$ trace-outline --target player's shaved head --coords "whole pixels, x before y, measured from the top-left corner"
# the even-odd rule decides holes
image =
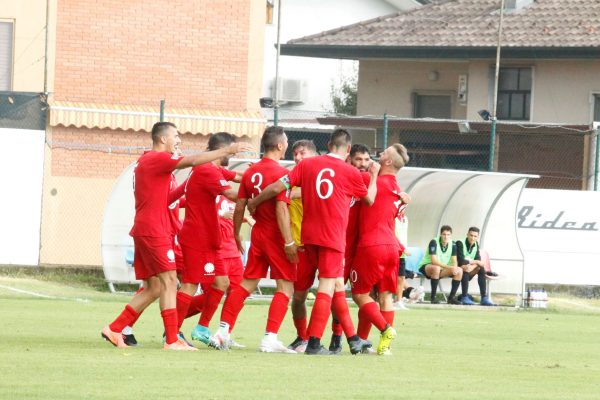
[[[208,150],[210,151],[219,149],[228,146],[236,141],[236,137],[228,132],[219,132],[214,134],[209,138],[208,145]]]
[[[170,122],[158,122],[154,124],[152,128],[151,135],[153,143],[159,143],[161,139],[161,137],[165,136],[168,132],[170,128],[174,128],[177,129],[176,125]]]
[[[391,146],[396,152],[391,152],[390,157],[392,161],[394,168],[399,170],[405,166],[409,162],[410,158],[409,158],[407,150],[404,145],[399,143],[395,143]]]
[[[277,150],[277,145],[281,143],[281,144],[285,144],[285,133],[282,127],[278,126],[272,126],[267,128],[266,128],[261,139],[261,145],[264,149],[265,153],[266,152]]]
[[[330,149],[334,150],[339,149],[343,147],[346,147],[351,144],[352,141],[351,136],[347,130],[342,128],[336,128],[332,133],[328,144]]]

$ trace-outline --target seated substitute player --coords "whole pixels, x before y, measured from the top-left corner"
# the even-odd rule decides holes
[[[210,345],[209,324],[225,292],[229,286],[229,273],[219,253],[222,244],[222,240],[216,202],[217,196],[222,195],[232,200],[237,200],[237,191],[230,187],[228,181],[235,178],[236,172],[222,168],[228,165],[230,156],[226,156],[212,162],[194,167],[188,177],[185,189],[186,203],[186,214],[179,237],[184,257],[184,267],[182,277],[182,284],[177,296],[178,327],[179,329],[188,313],[192,298],[201,283],[206,290],[202,314],[197,325],[191,333],[191,338]],[[226,132],[212,134],[208,143],[208,150],[215,150],[226,147],[235,142],[235,136]]]
[[[265,278],[270,268],[270,277],[276,281],[277,287],[269,308],[265,334],[260,345],[260,352],[296,353],[278,340],[277,334],[287,311],[289,300],[293,293],[293,283],[296,279],[296,265],[297,261],[296,246],[291,234],[288,207],[289,200],[288,193],[284,192],[275,199],[260,205],[254,214],[255,224],[251,232],[251,244],[243,281],[227,297],[222,309],[220,327],[212,339],[215,347],[228,350],[230,341],[230,328],[234,325],[247,297],[256,289],[261,278]],[[248,200],[258,195],[266,186],[286,175],[288,171],[278,163],[284,157],[288,144],[287,137],[282,128],[274,126],[266,129],[261,139],[261,144],[265,151],[261,160],[251,166],[245,171],[239,188],[238,199],[234,213],[234,234],[239,250],[243,251],[240,230]]]
[[[146,152],[138,159],[134,172],[134,191],[136,212],[133,227],[130,234],[134,239],[134,266],[136,278],[144,281],[144,290],[136,294],[118,317],[110,324],[103,328],[101,334],[103,338],[118,347],[127,347],[123,339],[122,331],[125,326],[133,326],[140,315],[150,304],[160,297],[160,307],[166,336],[164,349],[173,350],[196,350],[177,337],[177,314],[176,303],[177,283],[175,258],[168,212],[168,199],[172,172],[177,169],[182,169],[210,162],[230,154],[253,150],[252,146],[246,143],[236,143],[218,150],[185,157],[174,155],[181,142],[175,125],[168,122],[160,122],[153,125],[151,136],[153,141],[152,150]]]
[[[398,142],[383,151],[380,157],[381,170],[377,179],[377,194],[375,201],[371,207],[361,207],[359,219],[359,239],[357,251],[350,275],[353,298],[359,308],[359,318],[371,322],[381,333],[380,340],[377,350],[378,355],[390,355],[390,343],[396,336],[396,332],[393,327],[394,311],[392,295],[396,291],[399,257],[404,248],[395,235],[395,222],[399,209],[403,203],[400,197],[402,193],[396,179],[397,173],[409,160],[406,148]],[[377,290],[380,308],[370,294],[375,287]]]
[[[477,274],[481,299],[480,304],[484,306],[494,306],[494,304],[487,296],[487,284],[485,266],[481,259],[478,242],[480,230],[476,227],[469,227],[466,239],[463,241],[456,241],[458,265],[463,269],[462,290],[462,295],[460,299],[462,304],[471,305],[475,303],[468,297],[468,291],[469,281]]]
[[[358,170],[345,162],[351,147],[351,136],[345,129],[335,129],[331,135],[328,145],[330,152],[326,155],[313,157],[302,161],[285,177],[268,186],[259,196],[249,202],[249,208],[254,208],[262,202],[294,186],[301,187],[302,191],[303,216],[301,237],[312,273],[319,272],[319,284],[308,327],[309,342],[304,354],[315,355],[333,354],[321,345],[320,341],[332,309],[342,325],[354,328],[345,297],[344,270],[344,254],[350,201],[353,197],[362,200],[368,205],[373,204],[377,191],[376,178],[379,171],[379,164],[373,162],[369,168],[371,182],[367,188]],[[351,353],[357,354],[368,348],[371,344],[359,338],[355,333],[347,337]]]
[[[425,255],[420,265],[419,272],[431,281],[431,304],[439,304],[439,300],[436,299],[437,289],[440,278],[448,277],[452,277],[452,282],[451,291],[447,301],[450,304],[461,304],[461,302],[455,297],[463,275],[463,269],[457,266],[456,245],[451,239],[452,235],[452,228],[447,225],[443,225],[440,230],[440,236],[431,240]]]

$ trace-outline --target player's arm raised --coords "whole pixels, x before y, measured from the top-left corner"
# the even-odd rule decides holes
[[[377,178],[380,168],[380,164],[372,161],[369,166],[368,171],[370,175],[370,179],[369,184],[367,188],[367,195],[361,199],[364,203],[370,206],[374,203],[377,192]]]
[[[233,216],[234,230],[234,235],[238,249],[243,255],[245,251],[242,241],[240,233],[242,224],[244,220],[244,215],[247,202],[247,199],[238,199],[236,205]]]
[[[258,206],[265,201],[272,199],[280,193],[287,189],[287,186],[282,182],[282,178],[274,182],[269,185],[257,196],[253,198],[248,201],[248,208],[250,213],[254,213],[254,212]]]
[[[245,142],[237,142],[225,147],[211,151],[193,155],[187,156],[181,159],[176,166],[175,169],[182,169],[214,161],[225,156],[242,152],[250,152],[254,151],[254,146]]]
[[[297,248],[294,240],[292,236],[290,225],[290,218],[287,203],[282,201],[276,201],[276,213],[278,225],[283,238],[285,243],[284,248],[287,257],[290,262],[294,263],[298,263]]]

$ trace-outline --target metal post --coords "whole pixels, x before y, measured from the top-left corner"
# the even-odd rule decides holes
[[[280,39],[281,17],[281,0],[278,0],[277,7],[278,8],[277,15],[277,27],[276,50],[276,68],[275,73],[274,92],[274,125],[278,127],[279,115],[279,104],[278,87],[279,71],[280,49]]]
[[[383,120],[383,150],[387,149],[388,145],[388,118],[387,113],[384,113]]]
[[[595,156],[594,177],[594,191],[598,191],[599,166],[600,160],[600,141],[598,136],[599,134],[600,128],[598,128],[594,131],[595,135]]]
[[[48,70],[49,62],[48,58],[49,50],[49,32],[48,30],[50,18],[50,0],[46,0],[46,15],[45,38],[45,44],[44,67],[44,93],[48,95]]]
[[[164,122],[165,105],[165,101],[164,99],[160,101],[160,113],[159,120],[160,122]]]
[[[495,148],[497,117],[497,99],[499,79],[500,60],[501,52],[501,39],[502,35],[503,19],[505,0],[501,0],[500,13],[500,17],[498,31],[497,49],[496,56],[495,75],[493,99],[493,106],[491,120],[490,144],[489,149],[489,162],[488,167],[489,171],[493,171],[494,169]]]

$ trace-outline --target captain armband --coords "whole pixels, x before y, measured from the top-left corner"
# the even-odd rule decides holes
[[[287,191],[291,189],[290,179],[288,175],[286,175],[279,179],[284,185]]]

